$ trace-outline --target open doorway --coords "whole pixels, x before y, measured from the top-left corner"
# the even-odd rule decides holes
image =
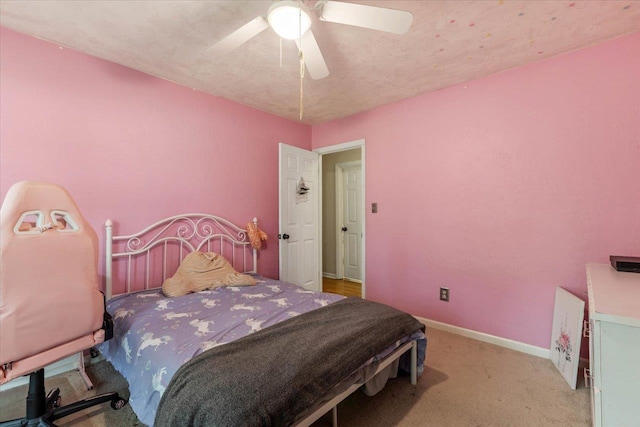
[[[364,140],[356,143],[349,143],[324,149],[335,150],[324,153],[318,150],[322,156],[321,163],[322,197],[321,206],[322,228],[322,269],[323,291],[365,298],[364,281],[364,197]]]

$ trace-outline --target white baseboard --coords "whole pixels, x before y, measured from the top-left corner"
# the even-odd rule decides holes
[[[550,358],[550,349],[543,348],[520,342],[492,335],[471,330],[424,318],[417,316],[413,316],[428,327],[463,336],[492,344],[528,354],[548,359]],[[584,368],[589,368],[589,359],[580,357],[579,362],[579,367]]]
[[[464,328],[416,316],[413,316],[428,327],[478,340],[528,354],[548,359],[550,355],[550,350],[546,348],[543,348],[520,342],[484,333],[479,332]]]

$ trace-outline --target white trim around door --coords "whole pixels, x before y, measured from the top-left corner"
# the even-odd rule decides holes
[[[362,275],[362,299],[366,298],[366,222],[366,182],[365,151],[365,138],[361,139],[329,146],[317,148],[312,150],[320,155],[320,160],[319,167],[322,171],[322,155],[344,151],[357,148],[361,148],[362,182],[362,229],[363,229],[361,261]],[[319,266],[322,266],[322,252],[320,249],[319,254]],[[322,190],[322,174],[320,174],[318,187]],[[320,219],[320,239],[322,239],[322,222]],[[319,209],[319,217],[322,218],[321,203]],[[319,246],[322,247],[322,241]],[[322,195],[320,195],[321,199],[322,201]]]

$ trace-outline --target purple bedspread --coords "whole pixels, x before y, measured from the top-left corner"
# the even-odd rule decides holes
[[[174,298],[166,298],[159,289],[117,296],[108,301],[107,309],[114,319],[114,338],[102,344],[98,348],[115,369],[125,377],[129,384],[130,396],[129,403],[141,422],[152,427],[160,400],[174,374],[185,363],[208,349],[230,342],[285,320],[343,299],[340,295],[310,291],[288,283],[257,276],[258,282],[255,286],[225,287]],[[415,334],[398,341],[396,345],[410,339],[418,340],[418,368],[420,373],[425,356],[426,340],[420,331],[419,335]],[[371,361],[381,359],[393,350],[394,346],[371,358]]]
[[[254,426],[271,427],[292,425],[299,415],[309,411],[321,403],[332,390],[369,361],[372,356],[385,350],[399,339],[424,330],[424,326],[411,315],[386,305],[357,298],[351,297],[302,314],[230,343],[209,350],[187,362],[177,371],[163,395],[155,420],[156,427],[225,427]]]
[[[230,342],[284,320],[329,304],[345,297],[339,295],[309,291],[288,283],[258,277],[259,282],[256,286],[236,287],[227,287],[171,298],[164,297],[159,289],[115,297],[108,302],[107,309],[114,317],[114,338],[98,347],[104,356],[128,381],[130,392],[130,405],[140,420],[147,425],[152,425],[160,399],[174,374],[181,365],[207,349]]]

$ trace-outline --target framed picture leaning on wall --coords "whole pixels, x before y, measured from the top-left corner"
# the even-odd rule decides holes
[[[577,373],[579,361],[584,314],[585,302],[562,288],[558,287],[556,291],[550,351],[550,359],[574,391],[575,390],[577,381]]]

